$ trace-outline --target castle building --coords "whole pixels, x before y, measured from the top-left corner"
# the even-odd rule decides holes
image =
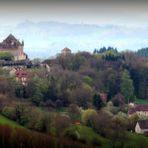
[[[64,50],[63,48],[61,52],[62,56],[66,56],[71,54],[71,50],[69,48],[65,47]]]
[[[27,59],[27,55],[25,54],[23,50],[24,44],[23,40],[21,44],[20,41],[15,38],[11,33],[5,40],[2,40],[4,41],[0,43],[0,52],[7,52],[12,53],[10,54],[14,57],[13,58],[14,61],[25,60]]]

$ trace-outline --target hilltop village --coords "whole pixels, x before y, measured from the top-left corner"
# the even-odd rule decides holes
[[[132,147],[137,148],[141,147],[141,143],[144,143],[142,148],[147,148],[148,142],[147,136],[148,134],[148,58],[143,56],[146,50],[135,53],[130,51],[120,52],[115,47],[102,47],[99,49],[94,49],[92,53],[84,51],[74,53],[66,46],[54,59],[46,59],[43,61],[37,60],[39,59],[30,60],[28,55],[24,51],[25,43],[20,41],[11,34],[0,43],[0,135],[3,139],[0,145],[6,145],[11,146],[16,144],[20,147],[40,148],[41,146],[44,148],[50,147],[91,148],[105,147],[109,148]],[[17,141],[12,139],[18,139],[19,143]],[[4,122],[9,124],[3,125]]]
[[[27,81],[27,74],[28,76],[27,68],[36,67],[42,68],[46,69],[47,72],[50,72],[50,66],[44,63],[39,62],[32,63],[29,59],[27,54],[25,53],[24,52],[24,41],[21,42],[17,39],[11,34],[9,36],[0,43],[0,65],[4,68],[2,69],[6,69],[10,71],[10,75],[13,76],[15,76],[17,80],[20,80],[23,85],[26,85]],[[71,50],[69,48],[65,47],[65,48],[61,50],[61,55],[62,57],[67,56],[71,54]]]

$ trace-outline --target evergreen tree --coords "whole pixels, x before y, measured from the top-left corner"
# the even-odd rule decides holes
[[[121,90],[121,94],[124,96],[126,104],[127,103],[129,103],[129,102],[134,100],[134,91],[133,82],[131,78],[130,79],[130,75],[129,72],[126,70],[124,70],[122,74],[121,81],[121,87],[120,85]]]
[[[93,98],[93,105],[98,109],[100,109],[101,108],[103,104],[101,99],[100,96],[101,95],[95,94]]]

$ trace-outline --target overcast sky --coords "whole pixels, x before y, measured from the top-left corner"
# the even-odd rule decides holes
[[[73,23],[78,23],[97,24],[101,25],[108,24],[122,25],[131,26],[148,26],[148,2],[147,2],[140,0],[139,1],[135,0],[101,0],[88,0],[90,1],[84,0],[59,0],[61,1],[56,0],[50,1],[52,0],[39,0],[41,1],[33,0],[6,0],[3,2],[0,1],[0,24],[5,25],[15,25],[19,23],[24,21],[29,20],[36,22],[43,21],[55,21]]]

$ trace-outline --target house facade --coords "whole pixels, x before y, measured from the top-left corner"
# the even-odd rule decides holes
[[[24,86],[26,86],[27,85],[28,73],[26,69],[24,68],[18,67],[16,68],[12,68],[9,73],[11,75],[9,76],[13,76],[17,79],[15,80],[18,81]]]
[[[142,121],[138,121],[135,127],[135,132],[139,134],[147,134],[148,132],[148,120],[140,120]]]
[[[10,54],[14,57],[13,58],[14,61],[25,60],[27,59],[27,55],[25,54],[23,50],[24,44],[23,40],[21,44],[20,41],[15,38],[11,33],[5,40],[2,40],[4,41],[0,43],[0,52],[7,52],[12,53]]]

